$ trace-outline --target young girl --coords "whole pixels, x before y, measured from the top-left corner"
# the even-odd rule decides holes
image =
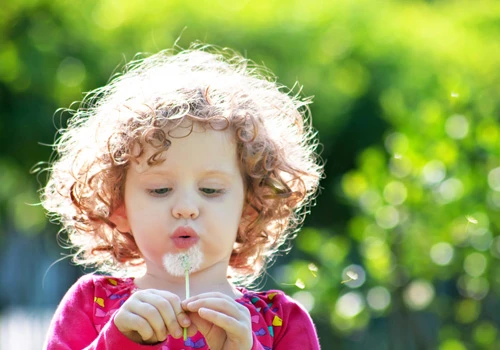
[[[122,75],[114,78],[108,85],[89,94],[61,134],[56,146],[59,157],[51,166],[51,174],[42,198],[45,208],[62,223],[77,263],[93,266],[110,275],[88,275],[79,279],[66,294],[54,315],[45,344],[46,349],[319,349],[316,331],[309,315],[300,305],[280,291],[255,292],[246,289],[261,273],[274,254],[298,228],[316,191],[322,172],[315,150],[317,145],[307,112],[308,102],[286,93],[265,72],[238,55],[205,47],[193,46],[188,50],[175,54],[165,51],[128,65]]]

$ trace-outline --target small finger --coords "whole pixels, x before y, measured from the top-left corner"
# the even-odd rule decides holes
[[[204,319],[225,330],[226,333],[237,334],[243,331],[240,323],[234,318],[223,313],[215,311],[211,309],[204,308],[200,308],[198,311],[199,316]]]
[[[154,304],[147,302],[142,302],[130,306],[130,312],[136,315],[145,320],[153,331],[159,341],[164,341],[167,337],[167,331],[161,312]],[[143,340],[150,339],[151,335],[148,337]]]
[[[136,314],[130,314],[128,315],[130,324],[133,324],[136,332],[141,336],[142,341],[146,341],[154,337],[155,336],[155,332],[148,321],[142,317]]]
[[[160,321],[161,325],[156,323],[153,325],[162,328],[158,331],[164,331],[160,334],[162,335],[162,340],[165,340],[168,333],[169,333],[175,338],[180,338],[183,332],[181,326],[178,321],[178,317],[175,312],[175,308],[180,309],[180,301],[172,297],[169,299],[163,295],[156,293],[150,293],[145,299],[158,310],[158,313],[161,319],[159,320],[155,318],[156,322]],[[179,303],[177,307],[174,306],[175,303]]]
[[[159,296],[168,301],[170,307],[173,311],[179,325],[183,327],[187,327],[192,323],[182,308],[180,299],[177,295],[167,292],[159,290],[153,290],[153,293]],[[172,314],[167,315],[170,317]]]
[[[197,332],[198,334],[198,329],[196,325],[193,323],[191,323],[190,326],[186,327],[187,329],[187,335],[190,337],[194,336]]]
[[[200,308],[204,308],[209,309],[226,314],[234,318],[238,319],[245,318],[249,318],[249,312],[247,308],[233,300],[229,300],[216,298],[210,298],[206,299],[203,299],[190,302],[186,305],[187,310],[194,312],[198,312]]]
[[[214,298],[220,299],[224,299],[230,301],[234,301],[234,299],[229,296],[219,292],[211,292],[207,293],[204,293],[193,296],[183,301],[182,304],[183,306],[191,302],[203,299]]]

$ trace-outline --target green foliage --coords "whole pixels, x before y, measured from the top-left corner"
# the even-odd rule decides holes
[[[490,349],[499,346],[497,309],[500,290],[499,266],[500,252],[500,160],[499,156],[500,66],[500,4],[496,1],[384,1],[362,0],[269,2],[264,0],[232,2],[220,0],[210,2],[93,0],[80,2],[64,1],[10,0],[0,13],[0,229],[12,224],[20,233],[36,234],[46,230],[40,207],[23,205],[36,202],[37,182],[28,172],[36,162],[49,159],[51,150],[36,143],[53,143],[54,124],[64,126],[66,115],[53,112],[82,98],[85,92],[104,84],[116,67],[133,58],[136,52],[152,52],[172,46],[180,35],[179,45],[186,47],[193,39],[236,49],[277,74],[280,82],[291,87],[297,78],[304,86],[303,95],[315,95],[312,112],[324,149],[327,178],[322,182],[324,188],[288,260],[280,262],[273,271],[279,284],[309,308],[318,325],[323,346],[335,342],[354,348],[366,348],[369,337],[385,344],[450,350],[471,348]]]

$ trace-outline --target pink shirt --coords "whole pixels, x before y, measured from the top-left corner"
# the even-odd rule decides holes
[[[132,350],[149,349],[153,350],[200,349],[209,349],[204,338],[200,332],[186,340],[169,337],[164,342],[153,345],[141,345],[130,340],[117,329],[113,321],[114,314],[136,289],[133,279],[129,278],[122,279],[112,277],[93,275],[87,275],[80,278],[70,289],[66,294],[58,307],[50,325],[44,349],[128,349]],[[244,295],[236,301],[248,308],[251,315],[253,335],[253,345],[252,350],[262,349],[289,350],[312,350],[320,348],[314,324],[306,310],[299,304],[287,296],[281,291],[274,290],[262,292],[252,292],[245,289],[238,288]]]

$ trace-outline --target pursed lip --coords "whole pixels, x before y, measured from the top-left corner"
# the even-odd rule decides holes
[[[171,238],[175,246],[179,249],[188,249],[197,243],[199,239],[198,235],[194,229],[188,226],[181,226],[176,229],[173,233],[170,238]]]

